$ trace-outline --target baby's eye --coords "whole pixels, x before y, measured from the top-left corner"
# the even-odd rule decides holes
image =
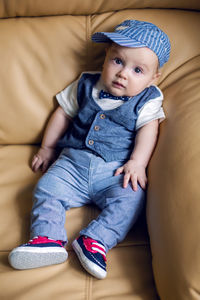
[[[141,68],[137,67],[135,67],[134,70],[134,72],[140,74],[138,73],[142,73],[142,72]]]
[[[114,58],[114,62],[117,64],[122,64],[122,60],[119,58]]]

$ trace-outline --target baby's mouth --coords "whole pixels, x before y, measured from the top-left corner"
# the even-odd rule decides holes
[[[118,88],[125,88],[123,84],[119,82],[115,81],[113,82],[113,86],[114,86]]]

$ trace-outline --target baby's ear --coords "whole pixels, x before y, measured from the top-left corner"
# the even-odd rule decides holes
[[[161,75],[161,72],[158,70],[153,76],[151,81],[149,83],[147,87],[149,87],[154,84],[156,84],[158,79]]]
[[[161,71],[158,69],[154,76],[155,76],[156,81],[161,75]]]
[[[154,74],[153,78],[152,83],[156,83],[159,78],[161,75],[161,74],[160,70],[156,70],[158,71]]]

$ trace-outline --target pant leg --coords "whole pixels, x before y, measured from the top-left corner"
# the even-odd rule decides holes
[[[138,192],[134,192],[130,183],[127,188],[123,188],[123,175],[114,176],[115,171],[122,163],[107,163],[103,162],[102,164],[97,164],[95,174],[93,168],[93,200],[102,210],[102,211],[96,220],[94,220],[84,229],[79,233],[88,236],[103,243],[107,250],[110,249],[123,240],[130,229],[136,221],[144,206],[145,202],[145,191],[138,185]]]
[[[102,200],[104,200],[102,203],[102,211],[96,220],[93,220],[88,226],[88,227],[81,231],[81,234],[86,235],[99,241],[103,243],[107,250],[112,248],[124,239],[130,229],[136,221],[144,206],[145,202],[145,194],[143,190],[139,187],[137,192],[133,191],[131,186],[129,186],[125,189],[120,187],[107,191],[106,195],[102,195]]]
[[[31,237],[38,236],[47,236],[53,239],[67,241],[67,235],[64,227],[66,211],[72,207],[79,207],[89,203],[90,201],[88,194],[88,178],[87,167],[80,162],[84,162],[83,153],[80,160],[79,157],[80,152],[76,152],[75,159],[69,155],[67,150],[62,153],[58,159],[41,178],[35,188],[33,199],[33,206],[31,216]],[[86,165],[88,163],[86,158],[85,163]],[[77,161],[81,163],[77,165]]]

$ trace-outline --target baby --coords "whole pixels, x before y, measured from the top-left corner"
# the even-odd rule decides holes
[[[126,20],[116,27],[114,32],[97,32],[92,37],[93,42],[107,43],[105,60],[101,72],[87,72],[56,96],[59,104],[56,110],[51,117],[44,134],[41,147],[33,159],[32,164],[33,172],[42,169],[45,173],[39,181],[34,192],[34,199],[31,217],[31,240],[27,243],[13,249],[9,256],[10,265],[17,269],[29,269],[61,263],[67,260],[68,255],[64,246],[67,242],[67,235],[64,227],[66,211],[73,207],[78,207],[88,204],[95,203],[101,210],[99,216],[80,232],[80,236],[72,242],[72,246],[82,265],[88,272],[97,278],[102,279],[106,277],[106,253],[124,238],[137,219],[145,204],[145,190],[147,182],[146,169],[157,141],[159,122],[165,118],[162,107],[163,95],[159,88],[154,84],[160,75],[160,68],[168,61],[170,53],[170,43],[166,34],[154,24],[135,20]],[[63,149],[58,159],[50,166],[55,156],[55,149],[60,142]]]

